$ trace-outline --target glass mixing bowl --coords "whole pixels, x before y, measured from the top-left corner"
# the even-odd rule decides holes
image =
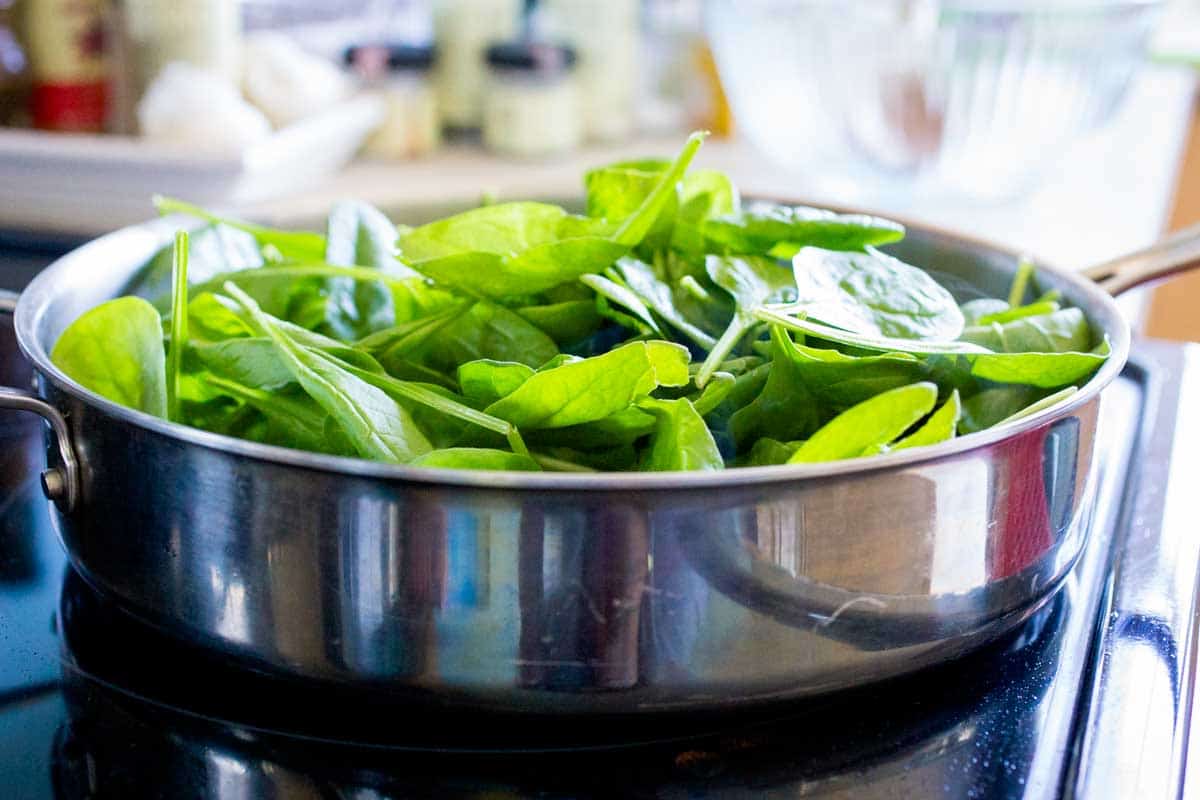
[[[1112,117],[1144,56],[1148,39],[1163,3],[1155,0],[707,0],[704,23],[740,131],[777,162],[811,176],[823,192],[837,193],[869,185],[882,191],[927,192],[1004,200],[1025,190],[1065,148]]]

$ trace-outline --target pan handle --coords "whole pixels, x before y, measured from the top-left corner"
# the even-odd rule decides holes
[[[1200,223],[1180,230],[1146,248],[1116,258],[1084,270],[1082,274],[1094,281],[1111,295],[1116,296],[1131,288],[1200,267]]]
[[[74,509],[79,497],[80,475],[79,464],[70,443],[69,429],[65,419],[57,409],[30,392],[8,387],[0,386],[0,409],[27,411],[40,415],[50,426],[55,436],[62,467],[49,467],[41,473],[42,488],[47,498],[55,502],[61,510],[68,513]],[[5,290],[0,290],[0,315],[13,315],[19,295]]]

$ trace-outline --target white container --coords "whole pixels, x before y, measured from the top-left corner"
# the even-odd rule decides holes
[[[520,21],[521,0],[438,0],[435,7],[434,28],[439,57],[434,76],[439,110],[444,125],[460,128],[478,128],[483,117],[483,94],[486,72],[484,57],[487,46],[494,41],[511,39],[516,35]]]
[[[364,88],[383,98],[386,104],[385,120],[364,146],[364,154],[373,158],[397,160],[422,156],[434,150],[441,140],[434,88],[430,78],[430,70],[434,63],[433,47],[405,45],[351,47],[346,54],[346,61],[358,75]]]
[[[548,25],[555,38],[565,40],[577,51],[579,58],[576,76],[586,139],[599,142],[618,142],[629,138],[635,129],[635,98],[641,71],[638,0],[542,0]]]
[[[550,156],[569,152],[579,147],[583,138],[583,125],[577,90],[572,73],[575,57],[571,48],[550,45],[515,42],[491,46],[487,53],[488,79],[485,97],[483,139],[489,149],[502,154],[521,157]]]

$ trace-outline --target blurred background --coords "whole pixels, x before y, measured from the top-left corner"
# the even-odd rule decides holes
[[[973,233],[1066,267],[1081,268],[1151,242],[1169,230],[1200,220],[1200,129],[1197,125],[1194,66],[1200,63],[1200,0],[340,0],[0,0],[0,285],[17,287],[55,255],[87,237],[152,216],[151,195],[164,193],[276,224],[303,226],[318,219],[340,197],[364,198],[403,223],[490,198],[561,198],[579,195],[585,168],[616,159],[672,154],[692,128],[712,131],[697,163],[729,172],[743,192],[821,204],[863,207]],[[1126,302],[1149,334],[1200,341],[1200,276]]]

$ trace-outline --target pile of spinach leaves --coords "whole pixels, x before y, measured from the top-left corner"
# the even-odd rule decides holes
[[[1061,307],[1057,294],[1030,297],[1031,267],[1020,267],[1009,299],[978,299],[961,304],[928,274],[877,249],[904,237],[903,226],[885,219],[765,203],[743,204],[727,175],[689,167],[704,137],[693,133],[676,159],[616,163],[586,173],[586,216],[546,203],[517,202],[488,205],[418,227],[397,226],[370,205],[347,201],[332,208],[325,233],[280,231],[223,218],[177,200],[158,199],[160,211],[198,216],[205,226],[180,236],[145,268],[129,294],[84,313],[60,336],[51,358],[71,379],[115,402],[207,431],[304,450],[420,466],[502,470],[717,470],[732,466],[829,461],[929,445],[993,426],[1053,403],[1087,379],[1108,354],[1078,309]]]

